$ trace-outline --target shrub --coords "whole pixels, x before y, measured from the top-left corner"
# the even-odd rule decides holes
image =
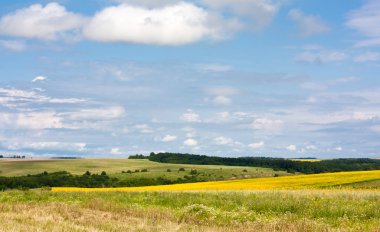
[[[192,175],[196,175],[197,174],[197,170],[193,169],[190,171],[191,176]]]
[[[142,169],[141,172],[148,172],[148,170],[146,169]]]
[[[179,168],[179,171],[185,171],[185,168]]]
[[[167,169],[167,172],[171,172],[171,169]]]

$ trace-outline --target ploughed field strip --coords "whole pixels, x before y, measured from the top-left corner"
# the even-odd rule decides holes
[[[346,188],[367,188],[367,187],[366,183],[369,183],[368,188],[375,189],[380,189],[376,183],[379,183],[380,177],[380,170],[373,171],[366,171],[348,172],[330,173],[307,175],[286,176],[278,177],[262,178],[238,180],[220,181],[197,183],[167,185],[139,187],[115,188],[74,188],[66,187],[52,188],[53,192],[73,192],[107,191],[209,191],[222,190],[226,191],[243,190],[287,190],[310,189]]]

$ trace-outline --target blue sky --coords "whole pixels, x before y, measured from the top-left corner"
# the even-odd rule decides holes
[[[4,0],[0,7],[0,152],[4,154],[22,154],[35,157],[71,155],[87,157],[125,157],[131,154],[164,151],[229,156],[263,156],[292,157],[311,156],[321,158],[346,157],[379,157],[380,139],[380,0],[349,0],[344,2],[292,0],[203,0],[186,1],[166,0],[88,0],[82,1],[66,0],[58,1]]]

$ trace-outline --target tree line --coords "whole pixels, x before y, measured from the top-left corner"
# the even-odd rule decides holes
[[[152,153],[148,156],[137,155],[128,157],[131,159],[147,159],[151,161],[163,163],[186,164],[209,165],[243,166],[258,167],[271,168],[276,171],[281,170],[293,173],[299,172],[297,173],[313,174],[330,172],[353,171],[380,170],[380,160],[363,158],[341,159],[336,159],[322,160],[318,162],[302,162],[281,158],[253,157],[241,157],[237,158],[225,157],[220,157],[201,155],[174,153]]]
[[[205,181],[197,177],[196,173],[190,173],[190,175],[183,178],[179,178],[175,180],[171,180],[163,177],[151,178],[136,178],[125,180],[120,180],[117,178],[113,178],[109,176],[104,171],[100,174],[92,174],[88,171],[82,175],[73,175],[65,171],[51,173],[45,172],[39,174],[13,177],[8,177],[0,176],[0,191],[11,189],[22,189],[20,190],[48,187],[78,187],[91,188],[114,187],[135,187],[146,186],[163,185],[198,182]]]

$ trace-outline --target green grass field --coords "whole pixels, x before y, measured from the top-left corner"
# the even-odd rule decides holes
[[[262,191],[240,192],[142,192],[126,193],[120,192],[86,193],[56,193],[38,190],[24,192],[18,191],[11,191],[0,193],[0,231],[232,231],[296,231],[378,231],[380,227],[380,191],[342,191],[338,190],[330,191]]]
[[[173,180],[189,175],[190,171],[193,169],[197,170],[199,179],[207,181],[248,178],[265,177],[271,177],[275,175],[289,175],[288,173],[265,168],[247,167],[220,166],[214,165],[194,165],[168,164],[158,163],[145,160],[113,159],[87,159],[65,160],[46,159],[46,160],[0,160],[0,176],[21,176],[31,174],[37,174],[45,171],[49,172],[66,171],[71,173],[80,175],[88,171],[92,173],[100,173],[105,170],[111,177],[115,177],[121,180],[137,178],[153,178],[162,177]],[[140,170],[147,168],[148,172],[141,172],[129,174],[121,172]],[[184,172],[179,171],[180,168],[185,168]],[[171,172],[166,171],[170,168]]]
[[[191,169],[195,169],[208,180],[229,180],[224,182],[217,182],[164,186],[168,191],[160,191],[161,186],[138,188],[136,192],[116,192],[111,189],[107,192],[54,192],[44,189],[21,191],[16,190],[0,192],[0,231],[151,231],[228,231],[232,232],[251,231],[313,232],[318,231],[380,231],[380,171],[334,173],[311,175],[298,175],[286,177],[274,177],[275,174],[288,175],[284,172],[276,172],[270,169],[247,167],[185,165],[156,163],[145,160],[111,159],[82,159],[79,160],[0,160],[0,175],[15,176],[47,172],[66,171],[76,174],[83,174],[86,170],[96,174],[105,171],[111,176],[123,179],[144,177],[153,178],[162,176],[174,179],[189,174]],[[121,171],[148,169],[148,172],[127,174]],[[247,180],[231,180],[235,178],[252,178]],[[185,168],[185,172],[179,172],[178,168]],[[235,187],[225,192],[231,184]],[[317,185],[321,189],[310,188]]]

